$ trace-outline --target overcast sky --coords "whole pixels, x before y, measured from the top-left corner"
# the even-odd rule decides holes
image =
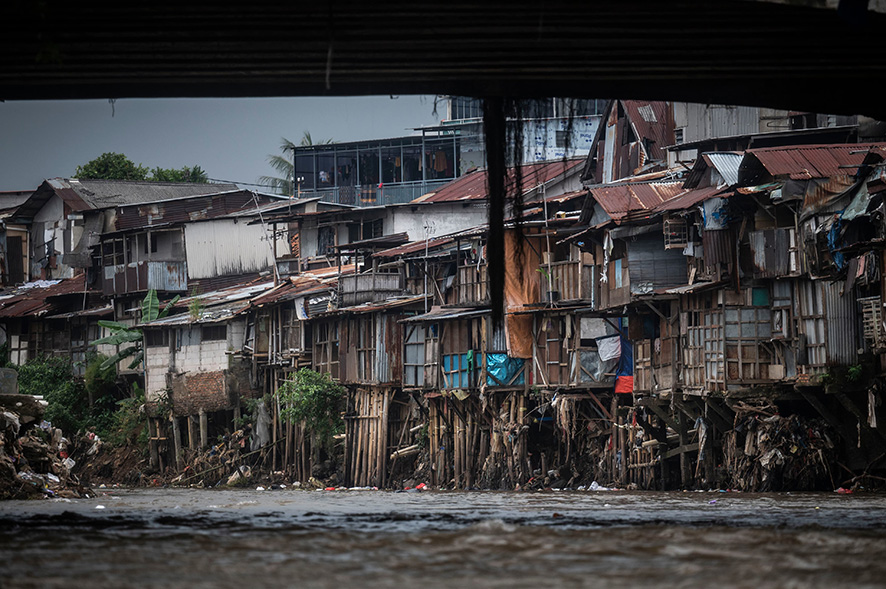
[[[242,183],[256,183],[259,176],[275,174],[267,164],[268,154],[279,153],[280,138],[285,137],[297,143],[308,130],[315,141],[327,138],[342,141],[394,137],[411,134],[413,127],[436,124],[440,117],[434,115],[434,96],[365,97],[170,99],[119,99],[112,105],[106,100],[0,102],[0,190],[33,190],[47,177],[72,177],[75,168],[105,152],[123,153],[135,162],[150,167],[177,168],[199,164],[211,178]]]

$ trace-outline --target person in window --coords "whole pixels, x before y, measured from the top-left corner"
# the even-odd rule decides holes
[[[322,170],[320,171],[319,172],[319,179],[321,184],[329,184],[329,175],[327,171]]]

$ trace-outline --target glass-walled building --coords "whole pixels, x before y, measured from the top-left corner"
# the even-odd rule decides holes
[[[322,196],[326,201],[359,206],[408,202],[449,182],[459,176],[460,143],[463,138],[461,129],[435,129],[418,135],[388,139],[297,147],[294,152],[296,181],[300,194],[311,193],[315,196]]]
[[[477,98],[447,96],[446,113],[449,117],[437,125],[416,129],[417,135],[387,139],[299,146],[294,151],[296,185],[300,196],[319,196],[328,202],[359,206],[381,205],[408,202],[438,188],[472,170],[487,165],[482,120],[482,102]],[[523,163],[538,162],[588,155],[607,100],[548,98],[525,101],[522,110]]]

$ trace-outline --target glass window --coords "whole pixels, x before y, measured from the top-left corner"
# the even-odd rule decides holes
[[[344,151],[336,153],[336,175],[335,182],[337,186],[357,186],[357,151]]]
[[[382,175],[380,180],[384,183],[389,183],[402,182],[402,166],[401,149],[398,145],[397,147],[386,147],[381,149],[381,169]]]
[[[295,171],[296,177],[300,190],[312,190],[315,188],[314,167],[314,153],[296,154],[296,167]]]
[[[201,341],[211,341],[226,340],[226,325],[222,324],[223,325],[204,325],[201,329]]]
[[[401,165],[402,175],[402,181],[407,182],[422,181],[422,155],[420,146],[409,146],[403,148],[403,152]]]
[[[328,188],[332,188],[335,184],[335,156],[332,151],[318,152],[316,157],[317,169],[317,174],[315,186],[319,189]]]
[[[443,139],[426,141],[425,152],[425,159],[424,164],[427,169],[427,179],[447,179],[455,177],[455,172],[458,168],[458,164],[452,138],[445,138]]]

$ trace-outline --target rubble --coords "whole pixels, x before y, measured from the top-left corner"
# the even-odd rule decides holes
[[[78,477],[70,472],[76,463],[69,455],[71,444],[62,431],[42,419],[45,402],[31,395],[2,394],[0,398],[0,499],[23,499],[45,497],[79,498],[92,495],[90,489],[82,485]]]
[[[785,417],[775,413],[768,416],[755,411],[737,413],[733,431],[726,433],[724,441],[725,465],[727,473],[726,487],[742,491],[830,490],[836,488],[832,465],[836,465],[835,434],[823,419],[807,418],[796,415]]]

